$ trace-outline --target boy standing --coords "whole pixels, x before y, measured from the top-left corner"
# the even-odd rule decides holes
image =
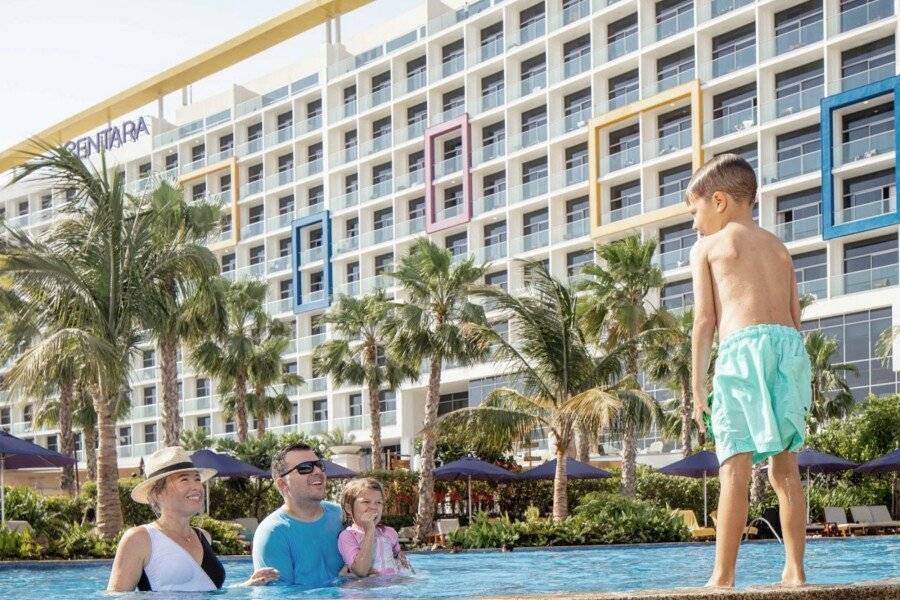
[[[786,585],[803,585],[806,518],[805,501],[795,452],[802,447],[805,436],[805,417],[811,401],[811,366],[800,330],[800,307],[792,259],[780,239],[756,225],[751,214],[757,191],[756,173],[746,160],[732,153],[712,159],[693,175],[686,196],[699,237],[690,254],[696,312],[692,335],[692,385],[695,421],[703,429],[703,414],[710,414],[720,468],[720,490],[715,566],[707,586],[734,587],[737,552],[748,515],[748,489],[753,465],[769,458],[768,477],[778,496],[786,556],[781,582]],[[706,400],[706,379],[713,337],[717,329],[720,341],[713,380],[713,400],[711,412]]]

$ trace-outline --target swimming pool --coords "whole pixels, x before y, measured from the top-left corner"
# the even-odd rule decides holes
[[[493,595],[536,594],[555,592],[621,591],[640,589],[699,586],[704,584],[711,570],[714,548],[713,544],[667,544],[555,549],[551,550],[517,550],[511,553],[487,552],[470,552],[459,554],[412,554],[410,559],[417,572],[415,578],[401,583],[369,580],[337,587],[300,592],[296,589],[272,587],[231,589],[217,596],[244,599],[260,599],[294,597],[325,598],[469,598]],[[807,548],[807,569],[810,583],[846,583],[900,576],[900,535],[867,538],[811,540]],[[102,597],[109,573],[109,565],[101,564],[24,567],[0,566],[0,597],[21,600],[48,600]],[[783,547],[775,542],[748,542],[742,546],[739,561],[738,587],[774,583],[779,580],[783,558]],[[251,572],[249,559],[224,559],[228,577],[226,585],[241,581]],[[153,600],[197,597],[197,594],[152,594]],[[119,595],[124,598],[149,597],[143,593]]]

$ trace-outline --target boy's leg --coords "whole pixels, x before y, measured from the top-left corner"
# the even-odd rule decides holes
[[[719,469],[720,491],[718,510],[718,524],[716,532],[716,553],[714,570],[706,586],[733,587],[735,582],[735,568],[739,546],[747,521],[749,484],[752,466],[751,453],[742,453],[730,457]]]
[[[769,479],[779,499],[779,513],[785,548],[785,565],[781,582],[788,585],[803,585],[805,581],[804,561],[806,524],[806,501],[802,487],[796,453],[784,451],[770,459],[769,470]]]

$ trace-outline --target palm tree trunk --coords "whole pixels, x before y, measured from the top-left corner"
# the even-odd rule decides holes
[[[622,447],[623,460],[621,476],[622,476],[622,495],[628,497],[634,497],[636,488],[636,440],[635,425],[630,418],[626,416],[623,420]]]
[[[60,384],[59,410],[58,421],[60,432],[60,448],[63,455],[75,457],[75,438],[72,427],[72,412],[74,396],[74,382],[70,380],[62,380]],[[71,495],[75,493],[75,486],[74,467],[70,465],[62,468],[60,481],[61,489]]]
[[[256,402],[255,418],[256,416],[256,434],[259,439],[264,436],[266,432],[266,421],[267,413],[265,403],[265,389],[258,385],[254,390]]]
[[[432,356],[428,385],[426,391],[423,442],[420,457],[420,473],[418,491],[418,508],[416,518],[416,538],[419,543],[425,543],[433,528],[434,510],[434,463],[436,450],[437,436],[434,425],[437,418],[441,378],[442,361],[440,356]]]
[[[245,375],[239,372],[236,377],[234,386],[235,402],[235,416],[237,431],[238,442],[243,443],[247,441],[248,435],[248,418],[246,402],[246,386]]]
[[[566,453],[569,440],[561,439],[563,436],[556,438],[555,442],[556,446],[556,458],[557,462],[554,476],[553,499],[553,521],[559,522],[565,519],[568,514],[567,487],[566,458]]]
[[[117,393],[110,394],[101,388],[101,393],[98,398],[96,410],[98,419],[99,449],[97,464],[97,527],[101,536],[107,539],[112,539],[120,532],[123,526],[123,515],[118,490],[117,442],[116,429],[116,422],[114,411],[117,398]]]
[[[162,390],[162,417],[163,439],[165,446],[174,446],[179,444],[181,428],[181,421],[177,388],[177,340],[169,335],[159,338],[160,363]]]
[[[384,469],[384,463],[382,449],[380,414],[380,401],[378,393],[378,386],[371,381],[368,386],[369,406],[369,413],[371,432],[372,470],[380,470]]]
[[[589,461],[592,438],[591,440],[591,433],[586,425],[579,423],[576,429],[575,443],[576,451],[576,460],[583,462],[587,462]]]
[[[681,404],[681,441],[683,449],[683,455],[686,459],[692,452],[691,430],[692,426],[692,398],[690,388],[690,382],[682,380],[681,385],[681,391],[682,395]]]
[[[97,474],[97,431],[95,425],[90,425],[83,428],[84,440],[84,453],[87,469],[87,478],[96,482]]]

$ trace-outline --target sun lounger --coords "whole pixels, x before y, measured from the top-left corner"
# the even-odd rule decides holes
[[[408,544],[412,542],[415,536],[415,526],[408,526],[406,527],[401,527],[398,532],[398,537],[400,543]]]
[[[878,505],[876,506],[870,506],[869,508],[872,515],[873,519],[877,525],[881,525],[887,528],[896,529],[900,529],[900,521],[892,519],[892,518],[888,509],[885,505]]]
[[[437,544],[446,545],[447,541],[447,535],[452,532],[460,529],[459,518],[443,518],[436,521],[436,532],[432,536],[432,541]]]
[[[840,507],[824,507],[825,523],[834,523],[837,527],[839,532],[843,535],[850,535],[858,533],[865,533],[866,526],[858,523],[849,523],[847,519],[845,510]]]
[[[250,518],[242,518],[234,519],[231,521],[241,526],[243,530],[242,535],[246,541],[251,542],[258,527],[259,523],[257,519],[252,517]]]
[[[692,510],[679,510],[678,513],[681,516],[693,539],[700,540],[715,539],[715,529],[710,527],[700,527],[695,514]]]
[[[891,518],[886,506],[881,505],[876,507],[862,506],[854,506],[850,508],[853,519],[856,523],[864,525],[869,530],[877,532],[895,530],[900,527],[900,521],[895,521]]]
[[[758,529],[753,526],[746,526],[744,529],[743,535],[750,536],[758,536]],[[709,515],[713,522],[715,528],[718,529],[717,515],[717,511],[710,511]]]

